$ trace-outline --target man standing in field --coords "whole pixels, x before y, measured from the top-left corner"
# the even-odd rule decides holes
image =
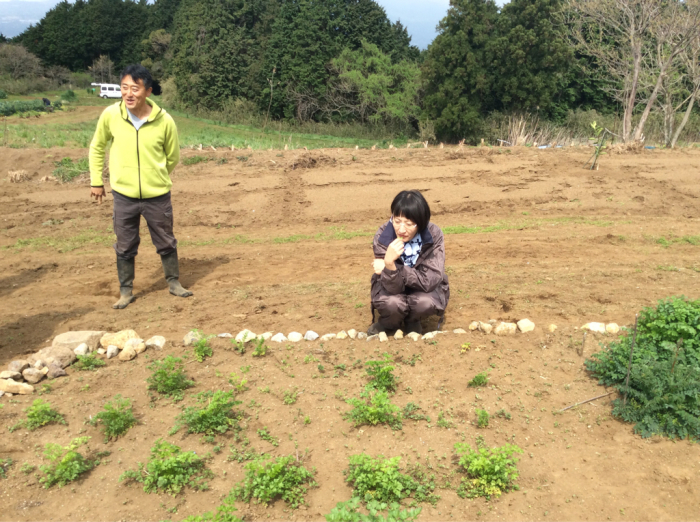
[[[150,72],[142,65],[130,65],[121,73],[121,89],[122,101],[105,109],[100,117],[90,148],[91,196],[101,203],[105,193],[102,176],[106,148],[111,139],[110,158],[110,183],[114,200],[113,223],[117,240],[114,246],[117,259],[117,269],[120,286],[120,298],[112,307],[116,309],[123,309],[133,301],[133,283],[135,275],[135,259],[140,241],[139,230],[141,215],[146,219],[152,241],[161,259],[170,294],[187,298],[193,294],[183,288],[179,281],[179,270],[176,240],[173,231],[173,212],[170,192],[172,185],[170,175],[179,161],[180,154],[177,129],[173,118],[148,98],[152,92],[152,78]]]

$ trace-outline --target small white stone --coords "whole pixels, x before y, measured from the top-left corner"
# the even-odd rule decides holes
[[[272,332],[266,332],[258,336],[258,339],[262,339],[261,338],[265,341],[269,340],[272,338],[273,334]]]
[[[283,334],[281,333],[279,333],[275,335],[269,340],[280,343],[288,341],[287,337]]]
[[[347,332],[343,331],[342,331],[337,334],[336,335],[336,339],[344,340],[344,339],[348,338],[348,336]]]
[[[247,329],[244,329],[236,335],[235,339],[237,342],[241,342],[246,343],[251,341],[255,339],[256,338],[256,334],[251,331]]]
[[[336,334],[334,333],[329,333],[324,335],[319,339],[322,341],[328,341],[336,338]]]
[[[38,360],[33,364],[33,368],[41,370],[45,365],[43,361],[42,360]]]
[[[309,341],[313,341],[317,340],[320,336],[315,332],[310,330],[305,333],[304,338],[305,340]]]
[[[378,338],[380,342],[386,342],[388,341],[388,337],[386,333],[387,332],[381,332],[378,334]]]
[[[456,328],[458,329],[454,329],[453,332],[455,334],[465,334],[468,332],[461,328]]]
[[[404,338],[404,334],[402,330],[400,329],[396,331],[394,335],[394,339],[399,340],[403,339]]]
[[[557,325],[553,324],[551,324],[548,326],[548,330],[550,333],[554,333],[557,329],[558,328]]]
[[[517,325],[514,323],[508,323],[502,322],[495,328],[495,335],[514,335],[517,331]]]
[[[357,339],[359,340],[366,339],[367,337],[367,333],[365,332],[358,332],[356,336]]]
[[[199,332],[193,331],[191,331],[187,333],[183,339],[183,342],[184,346],[192,346],[195,342],[200,340],[201,338],[202,340],[202,336]]]
[[[494,326],[499,322],[495,319],[491,319],[487,322],[493,326]]]
[[[358,334],[356,330],[355,329],[351,329],[347,331],[348,336],[352,339],[356,339]]]
[[[416,332],[411,332],[407,334],[406,335],[405,337],[410,339],[414,341],[419,341],[417,340],[421,339],[421,334],[419,334]]]
[[[521,320],[517,322],[517,326],[520,331],[520,332],[525,333],[531,332],[535,329],[535,325],[533,322],[526,318]]]
[[[435,333],[433,332],[428,332],[421,337],[422,340],[429,340],[434,338],[435,337]]]
[[[131,346],[125,346],[125,348],[119,353],[118,358],[123,361],[129,361],[135,358],[137,355],[135,348]]]
[[[165,347],[166,341],[165,337],[161,336],[153,336],[145,342],[146,349],[147,348],[160,350]]]
[[[89,348],[87,344],[85,343],[81,343],[81,344],[77,346],[74,350],[75,355],[86,356],[89,352]]]
[[[474,331],[479,329],[479,322],[477,321],[472,321],[468,327],[470,331]]]
[[[479,330],[486,334],[490,334],[493,330],[493,325],[489,323],[480,322],[479,325]]]
[[[303,338],[302,334],[298,332],[290,332],[287,337],[289,341],[294,342],[298,342],[302,340]]]
[[[218,334],[217,337],[222,338],[232,338],[233,336],[232,334],[228,333],[220,333],[222,334]]]
[[[127,340],[124,345],[124,349],[131,348],[132,348],[137,352],[135,353],[140,353],[138,350],[139,346],[143,344],[145,345],[143,339],[136,338],[132,338],[132,339]],[[145,347],[144,345],[144,349],[145,351]]]
[[[99,348],[97,351],[97,353],[101,355],[105,355],[106,354],[106,350],[103,348]]]
[[[610,323],[606,325],[606,332],[615,335],[619,333],[620,332],[620,328],[618,324],[614,323]]]
[[[47,375],[49,372],[49,368],[47,367],[45,367],[40,370],[40,371],[43,375]]]
[[[380,337],[377,335],[370,335],[372,336],[367,336],[366,340],[369,341],[377,340]]]
[[[107,348],[106,355],[108,359],[110,359],[118,355],[119,353],[119,349],[117,346],[113,345],[109,345]]]
[[[23,379],[22,375],[20,372],[10,371],[2,371],[4,372],[0,372],[0,379],[9,379],[17,381],[22,381]]]
[[[582,329],[586,329],[592,332],[604,334],[606,333],[606,327],[604,323],[592,322],[588,323],[582,327]]]

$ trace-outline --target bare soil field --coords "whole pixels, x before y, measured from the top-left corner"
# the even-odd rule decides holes
[[[184,356],[183,336],[194,327],[208,333],[315,331],[322,334],[355,328],[363,331],[370,323],[371,235],[389,216],[390,201],[400,189],[420,188],[432,206],[434,222],[446,230],[447,267],[452,293],[443,330],[466,328],[472,320],[535,321],[535,332],[507,337],[446,333],[431,341],[393,340],[386,343],[346,340],[272,344],[266,358],[236,353],[228,339],[213,340],[214,357],[185,365],[197,386],[190,391],[229,389],[228,374],[248,365],[249,390],[239,396],[252,448],[277,456],[308,452],[303,464],[315,468],[318,487],[308,491],[306,506],[292,511],[280,500],[269,506],[237,502],[238,515],[248,520],[319,520],[352,494],[342,475],[353,453],[402,457],[402,466],[419,462],[436,475],[438,504],[422,504],[421,520],[698,520],[700,445],[690,442],[637,436],[631,425],[610,417],[612,396],[559,413],[562,408],[607,392],[587,375],[582,362],[613,337],[589,335],[583,347],[580,327],[589,321],[633,323],[635,312],[671,295],[700,296],[700,220],[698,174],[700,150],[613,152],[603,157],[599,172],[583,169],[591,149],[443,149],[279,151],[183,151],[183,157],[206,155],[210,160],[175,170],[173,200],[183,283],[195,296],[185,300],[170,296],[144,222],[135,285],[137,300],[122,312],[110,308],[118,293],[111,229],[111,196],[101,205],[90,201],[88,183],[40,182],[62,157],[86,157],[87,149],[1,149],[0,156],[0,365],[47,346],[55,335],[71,330],[136,330],[142,338],[163,334],[169,342],[162,352],[147,351],[129,363],[113,359],[97,372],[68,371],[43,397],[67,418],[67,424],[8,433],[37,395],[0,398],[0,458],[11,457],[16,464],[0,483],[0,520],[175,520],[214,509],[244,474],[244,465],[227,459],[233,438],[222,434],[208,465],[215,475],[207,492],[187,490],[177,496],[146,494],[140,485],[119,483],[121,473],[147,461],[152,444],[160,437],[201,455],[213,450],[196,435],[167,435],[183,405],[194,403],[189,393],[183,402],[150,399],[146,387],[149,361],[170,354]],[[459,499],[455,490],[461,476],[451,458],[455,442],[474,443],[480,435],[490,447],[511,442],[521,447],[519,490],[489,501]],[[395,358],[400,385],[393,403],[419,403],[433,421],[406,421],[399,432],[386,427],[353,427],[342,415],[351,408],[343,399],[358,396],[367,379],[360,362],[380,358],[385,351]],[[44,443],[66,444],[79,435],[91,436],[90,450],[112,452],[102,464],[65,488],[44,489],[35,475],[20,473],[21,463],[40,465]],[[101,431],[84,422],[117,393],[132,399],[140,423],[120,439],[104,445]],[[493,417],[488,428],[476,428],[476,408],[510,411],[512,420]],[[491,374],[488,388],[467,388],[467,381],[487,368]],[[25,169],[32,179],[23,183],[8,183],[6,172]],[[284,405],[282,392],[296,388],[301,393],[295,405]],[[280,440],[277,448],[256,435],[263,426]],[[442,411],[453,427],[438,427],[434,421]]]

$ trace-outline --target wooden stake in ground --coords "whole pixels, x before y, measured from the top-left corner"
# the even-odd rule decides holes
[[[577,403],[567,407],[560,410],[558,411],[562,412],[572,408],[586,403],[591,402],[598,399],[603,398],[612,394],[616,391],[612,391],[605,394],[583,401]]]
[[[623,405],[626,405],[627,396],[629,389],[629,380],[632,362],[633,353],[635,345],[637,332],[638,322],[638,313],[635,316],[635,321],[633,334],[628,367],[626,379],[626,383],[625,392],[623,400]]]

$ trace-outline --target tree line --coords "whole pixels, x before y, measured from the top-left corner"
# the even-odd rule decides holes
[[[434,41],[424,52],[412,45],[406,26],[388,19],[383,8],[372,0],[157,0],[151,4],[129,0],[78,0],[58,4],[39,22],[11,41],[39,57],[44,66],[91,72],[97,78],[113,77],[125,64],[139,62],[149,67],[175,104],[185,109],[221,111],[235,103],[246,103],[270,119],[376,123],[414,130],[429,125],[441,140],[476,139],[487,116],[495,114],[528,114],[561,123],[574,108],[621,114],[624,140],[642,140],[649,113],[662,113],[667,144],[674,144],[693,112],[700,83],[700,9],[697,0],[512,0],[500,9],[493,0],[452,0]]]

